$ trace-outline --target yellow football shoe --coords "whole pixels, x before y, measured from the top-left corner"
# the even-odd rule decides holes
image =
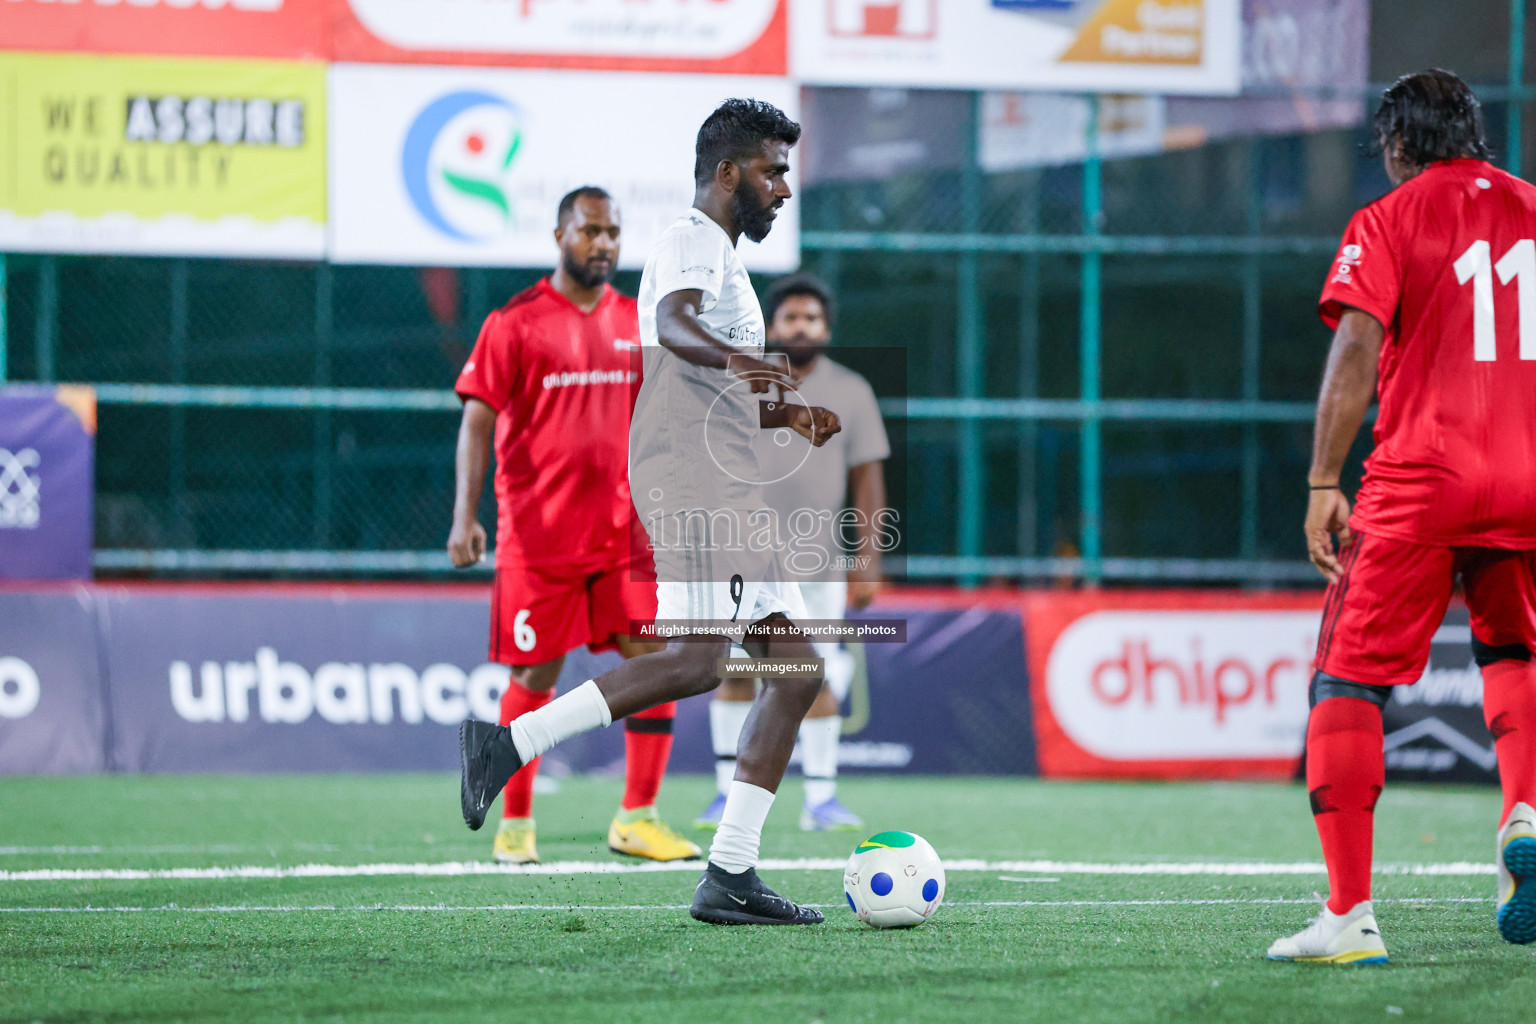
[[[497,863],[514,864],[536,864],[540,862],[536,846],[536,832],[534,818],[510,818],[503,819],[498,828],[493,845],[493,858]]]
[[[608,840],[610,849],[617,853],[633,857],[665,862],[670,861],[698,859],[703,853],[699,846],[681,836],[659,817],[654,806],[619,812],[610,825]]]

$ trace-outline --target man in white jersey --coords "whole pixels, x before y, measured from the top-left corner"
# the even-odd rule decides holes
[[[795,539],[787,564],[800,586],[809,621],[842,619],[848,606],[860,611],[877,596],[881,579],[879,532],[885,504],[884,462],[891,450],[873,390],[861,375],[826,356],[835,316],[835,300],[826,285],[810,275],[792,275],[775,282],[763,300],[770,352],[781,352],[789,359],[799,397],[810,405],[837,407],[842,430],[819,450],[785,431],[760,431],[755,442],[766,498],[780,525]],[[825,663],[826,685],[798,730],[805,793],[800,822],[803,831],[858,829],[863,822],[837,798],[836,783],[841,725],[840,704],[846,697],[855,672],[854,657],[835,639],[814,642]],[[730,678],[715,693],[710,706],[711,737],[716,759],[718,796],[695,822],[701,828],[717,827],[734,773],[739,736],[755,694],[752,679]],[[845,556],[837,524],[846,518],[853,550]]]
[[[815,649],[792,624],[804,616],[801,598],[774,545],[754,543],[741,531],[765,511],[752,440],[758,430],[789,428],[819,447],[840,429],[834,413],[795,400],[793,378],[763,359],[763,315],[734,246],[742,233],[758,242],[768,235],[778,208],[792,195],[786,180],[789,148],[799,141],[800,127],[770,103],[736,99],[725,101],[701,126],[696,145],[694,206],[663,237],[647,262],[638,298],[645,376],[630,425],[630,491],[655,549],[659,621],[684,618],[695,624],[695,634],[671,641],[665,650],[637,657],[502,727],[469,720],[460,729],[461,808],[469,828],[480,828],[491,801],[517,769],[562,741],[657,704],[713,690],[719,684],[718,665],[736,635],[753,656],[815,665]],[[793,749],[799,724],[823,685],[820,672],[776,677],[760,694],[742,732],[737,771],[690,913],[712,924],[815,924],[823,915],[776,895],[755,874],[761,830]]]

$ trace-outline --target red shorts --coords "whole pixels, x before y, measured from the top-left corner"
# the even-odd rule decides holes
[[[1472,637],[1494,647],[1521,644],[1536,651],[1536,551],[1430,546],[1358,533],[1341,555],[1343,575],[1328,588],[1314,669],[1345,681],[1366,685],[1399,685],[1416,683],[1425,670],[1434,633],[1440,627],[1458,576],[1469,608]]]
[[[585,644],[593,651],[616,649],[616,637],[631,634],[638,628],[632,623],[654,621],[657,609],[654,565],[649,550],[644,548],[631,559],[591,573],[572,575],[566,570],[550,570],[512,565],[496,569],[491,614],[490,660],[515,667],[548,663]]]

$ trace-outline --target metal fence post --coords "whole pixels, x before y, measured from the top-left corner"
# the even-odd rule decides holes
[[[1243,308],[1242,339],[1241,394],[1244,401],[1259,401],[1262,315],[1262,260],[1256,252],[1244,256],[1241,275]],[[1251,559],[1257,557],[1258,541],[1259,483],[1262,455],[1257,424],[1248,420],[1242,427],[1240,558]],[[1249,235],[1255,237],[1261,232],[1260,166],[1262,141],[1249,140],[1249,184],[1247,208],[1247,226]]]
[[[1526,26],[1527,0],[1511,0],[1510,10],[1511,18],[1509,57],[1509,80],[1510,96],[1507,114],[1507,155],[1506,168],[1509,173],[1519,177],[1522,173],[1524,82],[1525,32]]]
[[[57,257],[45,256],[40,261],[35,346],[36,379],[41,382],[52,382],[56,375],[56,346],[58,298]]]
[[[1023,255],[1023,271],[1020,284],[1019,359],[1019,397],[1038,398],[1039,386],[1040,297],[1040,255],[1032,252]],[[1017,553],[1021,556],[1034,556],[1039,543],[1039,510],[1036,448],[1039,437],[1038,423],[1033,420],[1020,421],[1020,436],[1018,450],[1018,501],[1016,531]],[[1025,210],[1024,228],[1029,235],[1039,233],[1040,197],[1043,176],[1037,171],[1031,177],[1031,187]]]
[[[978,252],[972,249],[960,253],[957,265],[957,322],[958,390],[961,398],[982,398],[984,389],[985,338]],[[986,474],[983,424],[972,417],[959,424],[959,552],[962,557],[974,557],[983,554],[983,536],[986,507]],[[978,153],[980,93],[970,93],[966,125],[965,152],[961,183],[961,230],[969,235],[979,232],[981,217],[981,176]],[[961,582],[974,585],[980,577],[965,577]]]
[[[1101,254],[1096,248],[1083,253],[1081,270],[1080,325],[1080,358],[1081,398],[1089,407],[1082,424],[1080,454],[1080,525],[1084,580],[1092,586],[1100,581],[1102,573],[1101,417],[1097,407],[1101,397]],[[1087,153],[1083,170],[1082,231],[1092,239],[1100,234],[1102,214],[1102,168],[1099,150],[1099,96],[1089,96],[1087,134]]]
[[[178,544],[188,547],[197,547],[192,526],[187,486],[187,424],[188,408],[184,405],[176,405],[170,409],[169,439],[169,491],[171,519]],[[178,385],[187,383],[189,275],[189,265],[187,259],[175,259],[170,264],[169,347],[172,380]]]
[[[316,548],[328,548],[331,542],[334,493],[333,468],[332,413],[328,408],[315,411],[312,446],[313,497],[314,505],[313,542]],[[331,349],[333,337],[333,291],[332,268],[328,262],[320,262],[316,268],[314,382],[316,387],[329,387],[331,375]]]

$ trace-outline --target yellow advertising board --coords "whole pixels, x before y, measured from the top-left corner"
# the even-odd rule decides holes
[[[321,63],[0,52],[0,248],[27,251],[320,258],[324,253],[326,208],[325,71]]]

